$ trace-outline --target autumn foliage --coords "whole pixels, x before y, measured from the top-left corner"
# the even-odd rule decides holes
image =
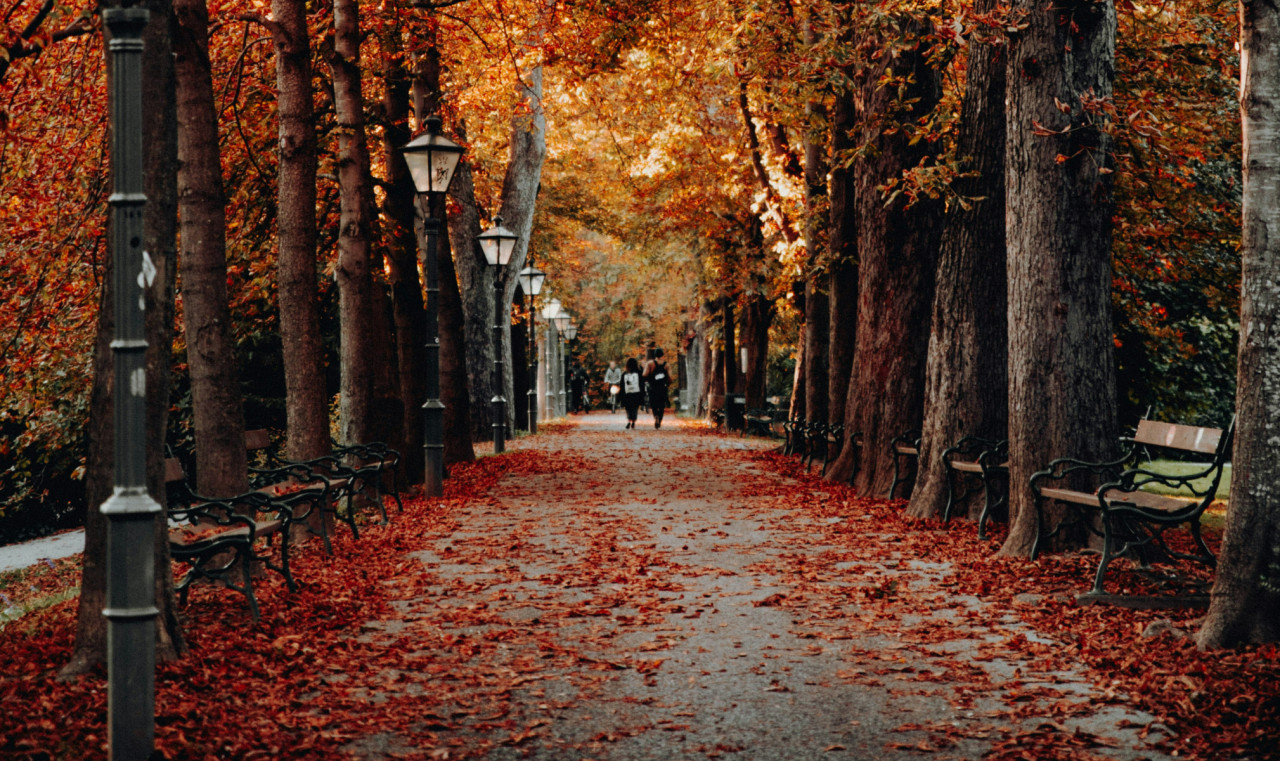
[[[480,758],[558,743],[554,716],[616,692],[618,679],[653,682],[673,648],[712,604],[681,599],[691,577],[769,579],[781,590],[751,604],[789,613],[792,647],[839,652],[844,665],[824,687],[773,682],[768,689],[880,690],[945,699],[952,713],[931,722],[909,721],[882,738],[884,746],[949,757],[964,743],[981,742],[986,759],[1101,759],[1116,739],[1070,727],[1106,704],[1151,715],[1156,723],[1132,728],[1155,750],[1185,758],[1277,758],[1273,731],[1280,719],[1280,651],[1271,646],[1204,655],[1176,631],[1193,628],[1198,612],[1140,611],[1075,604],[1074,593],[1086,586],[1095,559],[1079,555],[1043,557],[1034,564],[994,557],[999,538],[979,543],[971,521],[917,522],[903,518],[901,502],[867,499],[806,474],[793,459],[754,450],[714,451],[720,440],[707,431],[706,446],[656,455],[665,469],[663,497],[650,494],[612,466],[615,442],[545,451],[525,449],[454,468],[444,500],[410,499],[389,526],[365,525],[359,542],[340,536],[335,558],[326,558],[314,541],[298,553],[294,572],[303,588],[291,597],[273,573],[257,580],[264,620],[252,624],[238,593],[198,586],[185,613],[191,655],[160,667],[157,680],[157,746],[168,759]],[[105,685],[100,672],[66,684],[53,677],[70,653],[74,605],[68,602],[8,625],[0,652],[0,752],[19,759],[94,759],[104,754]],[[643,521],[615,509],[607,495],[627,493],[641,506],[717,499],[734,521],[756,521],[770,533],[809,532],[809,541],[758,561],[740,535],[728,548],[724,568],[681,561],[678,534],[697,526]],[[579,751],[604,758],[611,744],[639,734],[701,723],[708,717],[671,707],[665,725],[623,724],[583,740]],[[541,478],[565,485],[550,503],[529,491],[526,484]],[[1120,562],[1116,582],[1138,592],[1144,583]],[[697,754],[714,759],[751,750],[726,743]]]

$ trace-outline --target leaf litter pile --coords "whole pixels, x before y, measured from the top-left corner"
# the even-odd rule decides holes
[[[621,417],[594,415],[512,443],[513,451],[452,468],[444,500],[409,499],[388,526],[363,526],[358,542],[339,532],[334,559],[312,542],[295,553],[300,592],[290,596],[273,573],[256,580],[263,621],[250,621],[241,595],[209,585],[195,588],[183,613],[190,655],[157,671],[156,745],[167,759],[813,759],[1049,759],[1280,758],[1280,656],[1274,646],[1200,654],[1188,637],[1201,612],[1077,606],[1073,595],[1090,585],[1093,557],[1055,554],[1033,563],[993,557],[999,541],[978,542],[973,522],[914,522],[901,516],[902,503],[865,498],[806,474],[796,461],[765,450],[771,442],[722,436],[687,423],[660,431],[621,431]],[[0,630],[0,759],[105,758],[106,687],[102,672],[68,683],[55,678],[71,652],[75,609],[72,600],[22,617]]]

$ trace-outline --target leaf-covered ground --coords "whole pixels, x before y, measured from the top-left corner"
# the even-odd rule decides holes
[[[795,461],[768,451],[773,442],[722,436],[690,424],[623,431],[621,417],[595,414],[512,443],[509,453],[452,469],[445,500],[410,499],[389,526],[365,526],[359,542],[341,534],[333,560],[313,542],[298,553],[295,571],[303,589],[291,597],[270,574],[257,584],[264,620],[252,624],[240,595],[208,586],[195,589],[185,613],[191,655],[160,667],[157,679],[157,746],[168,759],[890,759],[1280,759],[1280,657],[1274,647],[1203,655],[1176,630],[1193,631],[1198,613],[1076,606],[1073,594],[1087,587],[1093,558],[1055,555],[1033,563],[997,559],[966,520],[944,525],[904,520],[898,503],[863,498],[804,474]],[[9,623],[0,634],[0,758],[104,758],[105,685],[100,675],[63,684],[54,677],[70,653],[74,606],[70,601]]]

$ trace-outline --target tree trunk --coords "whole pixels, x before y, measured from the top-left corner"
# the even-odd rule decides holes
[[[412,138],[409,123],[412,82],[400,49],[400,28],[393,27],[383,34],[383,112],[385,123],[383,138],[383,159],[385,173],[383,213],[387,222],[388,262],[398,375],[397,382],[401,403],[401,428],[405,452],[421,452],[423,447],[423,411],[426,365],[424,296],[417,264],[419,247],[414,225],[416,216],[416,191],[400,150]],[[408,483],[422,483],[425,459],[415,456],[404,459]],[[429,52],[423,59],[433,59]]]
[[[518,281],[517,275],[525,266],[533,225],[535,206],[546,156],[546,118],[542,103],[543,89],[543,70],[539,65],[526,75],[518,86],[521,104],[512,119],[509,160],[503,182],[501,202],[501,214],[505,226],[519,236],[510,263],[503,273],[502,303],[500,313],[509,317]],[[513,377],[514,363],[504,360],[502,387],[494,392],[500,393],[510,402],[514,394]],[[502,322],[502,345],[499,349],[504,358],[512,358],[510,318]],[[508,403],[506,407],[508,429],[513,421],[514,405]]]
[[[804,376],[806,387],[804,408],[793,412],[792,416],[827,423],[829,406],[828,388],[829,374],[829,347],[828,340],[830,332],[829,299],[825,291],[827,278],[815,274],[807,279],[805,304],[806,314],[803,336],[806,370]]]
[[[483,441],[492,439],[491,398],[491,379],[494,356],[492,325],[495,298],[492,277],[476,240],[481,231],[481,215],[476,203],[469,165],[465,156],[458,168],[449,193],[459,208],[449,221],[449,236],[460,294],[463,318],[461,348],[464,353],[466,380],[464,388],[468,395],[470,440]]]
[[[837,94],[832,115],[831,139],[833,162],[829,177],[830,221],[828,245],[830,263],[828,274],[828,352],[827,419],[816,421],[837,424],[846,423],[846,403],[849,393],[858,318],[858,300],[857,195],[854,171],[844,161],[856,145],[852,137],[853,130],[858,126],[857,95],[850,83],[845,91]],[[844,449],[828,468],[826,478],[846,483],[853,474],[859,456],[853,447]],[[853,434],[856,429],[846,427],[846,434]]]
[[[218,121],[214,100],[208,41],[208,14],[204,0],[174,0],[174,10],[177,21],[174,39],[178,133],[178,194],[180,205],[181,276],[184,322],[190,374],[196,450],[196,481],[198,492],[212,496],[230,496],[248,490],[242,397],[226,287],[225,228],[225,202],[219,156]]]
[[[1036,542],[1037,523],[1033,501],[1026,485],[1031,474],[1056,457],[1069,456],[1090,460],[1108,460],[1116,453],[1116,395],[1110,312],[1111,298],[1112,140],[1095,122],[1104,117],[1081,104],[1111,97],[1116,21],[1113,3],[1072,0],[1052,6],[1021,0],[1013,7],[1026,13],[1027,28],[1011,39],[1007,73],[1006,228],[1008,255],[1008,330],[1018,339],[1009,343],[1010,533],[1000,553],[1010,556],[1028,556]],[[1062,509],[1049,505],[1046,528],[1056,525]],[[1084,536],[1062,537],[1062,543],[1081,543]],[[1092,488],[1088,482],[1071,484],[1076,488]]]
[[[1008,416],[1004,162],[1005,46],[985,43],[975,36],[969,46],[966,88],[958,130],[957,149],[973,176],[956,179],[955,191],[974,201],[954,204],[947,214],[938,267],[926,372],[927,377],[918,476],[907,513],[915,517],[941,517],[947,504],[949,472],[940,459],[943,450],[969,434],[999,440],[1006,437]],[[979,0],[974,13],[989,13],[995,6],[993,0]]]
[[[791,412],[791,418],[828,422],[829,399],[828,392],[830,319],[829,315],[828,234],[830,223],[830,205],[827,181],[831,170],[826,151],[828,139],[824,132],[810,128],[803,137],[805,198],[804,237],[808,254],[808,269],[805,276],[804,307],[804,325],[801,337],[805,362],[803,380],[805,387],[803,408]],[[813,99],[805,107],[811,123],[827,124],[828,119],[827,109],[821,100]],[[819,41],[807,14],[801,20],[802,37],[806,46],[813,46]]]
[[[741,393],[739,378],[739,356],[736,336],[735,305],[733,299],[725,297],[722,304],[722,326],[724,347],[722,355],[725,395]]]
[[[767,382],[768,335],[774,315],[774,304],[765,294],[753,293],[747,297],[743,315],[743,341],[747,356],[747,364],[744,382],[745,405],[747,409],[763,408]]]
[[[367,144],[364,130],[363,103],[360,75],[358,4],[353,0],[334,0],[334,50],[330,60],[334,87],[334,104],[338,127],[337,163],[340,194],[340,229],[338,241],[339,256],[336,277],[340,293],[341,371],[340,430],[343,443],[361,443],[375,440],[375,343],[382,338],[374,334],[370,316],[382,305],[376,300],[371,271],[371,225],[365,201],[370,180]]]
[[[164,507],[164,445],[167,423],[172,354],[177,253],[177,145],[173,61],[171,47],[173,16],[170,0],[151,0],[145,4],[152,16],[144,33],[143,72],[143,102],[165,104],[160,118],[144,120],[144,189],[148,200],[143,210],[145,246],[158,272],[147,293],[146,311],[147,463],[148,494]],[[113,368],[110,344],[114,335],[113,297],[109,277],[103,279],[89,421],[89,441],[85,479],[87,511],[80,594],[78,599],[75,648],[68,664],[59,672],[63,678],[80,676],[106,660],[105,586],[107,521],[97,508],[112,494],[114,485]],[[155,522],[155,567],[157,618],[157,660],[172,660],[187,652],[175,602],[168,544],[168,528],[162,514]],[[104,270],[110,272],[112,252],[108,249]]]
[[[828,361],[827,422],[834,424],[844,423],[858,320],[858,270],[857,227],[855,175],[842,161],[855,146],[851,135],[858,123],[855,92],[842,92],[836,98],[832,120],[832,149],[834,158],[829,180],[830,222],[828,247],[830,260],[828,283]],[[848,481],[855,464],[854,454],[851,448],[835,460],[828,470],[827,477],[832,480]]]
[[[800,327],[800,336],[795,351],[795,364],[793,374],[793,381],[792,392],[787,409],[789,418],[803,417],[807,404],[806,392],[807,388],[806,379],[808,371],[808,360],[806,348],[805,333],[806,324],[802,323]]]
[[[272,15],[276,22],[275,47],[279,110],[278,227],[278,296],[280,329],[286,388],[286,457],[304,461],[330,452],[328,404],[318,298],[316,202],[317,146],[314,123],[311,59],[305,2],[298,0],[272,0]]]
[[[1276,445],[1280,413],[1280,300],[1274,284],[1280,280],[1280,31],[1280,10],[1273,4],[1244,1],[1240,4],[1242,69],[1241,109],[1243,128],[1243,276],[1236,408],[1237,415],[1230,502],[1209,612],[1197,637],[1201,648],[1211,648],[1280,640],[1280,505],[1275,492],[1280,480],[1280,446]]]
[[[942,209],[940,202],[921,199],[908,209],[902,197],[887,203],[879,188],[921,162],[929,148],[923,140],[913,147],[902,130],[888,131],[897,124],[915,121],[931,112],[941,95],[936,72],[925,60],[929,51],[919,48],[899,56],[892,64],[898,77],[907,71],[910,82],[901,86],[904,100],[899,103],[897,91],[880,83],[882,71],[871,72],[866,80],[864,97],[869,121],[864,128],[864,141],[874,149],[855,163],[859,265],[857,338],[845,414],[845,429],[863,432],[864,449],[854,486],[862,495],[885,494],[892,481],[888,443],[897,435],[921,425],[925,366]]]

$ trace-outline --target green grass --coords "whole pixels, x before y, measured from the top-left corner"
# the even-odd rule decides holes
[[[1141,469],[1167,475],[1176,476],[1190,474],[1206,469],[1208,464],[1161,460],[1155,460],[1139,464]],[[1150,484],[1143,487],[1144,491],[1175,496],[1192,496],[1190,489],[1175,489],[1159,484]],[[1224,465],[1223,474],[1215,494],[1215,500],[1226,500],[1228,496],[1231,476],[1231,465]],[[1205,488],[1208,484],[1210,479],[1200,479],[1192,483],[1198,488]]]

